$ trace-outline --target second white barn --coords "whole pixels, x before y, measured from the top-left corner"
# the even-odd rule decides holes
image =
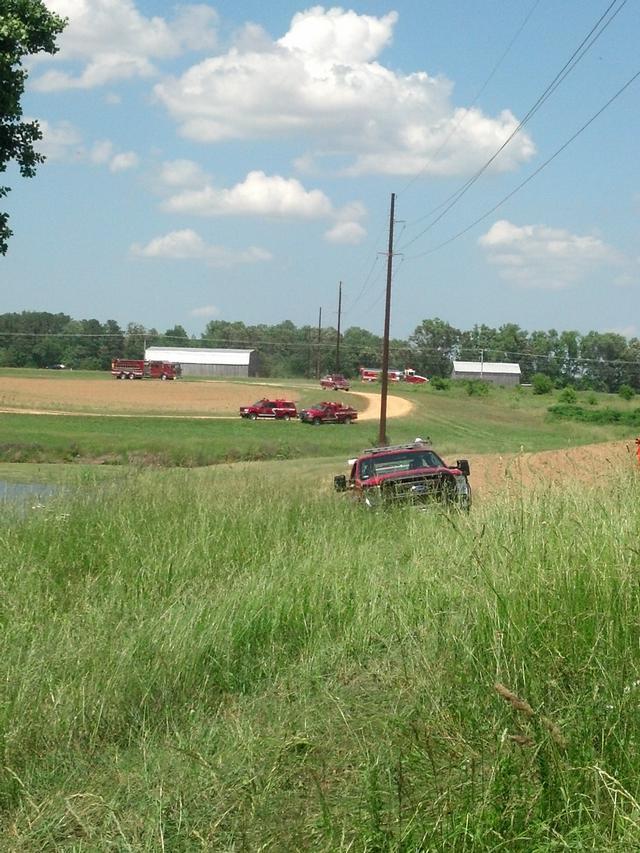
[[[515,363],[493,362],[481,362],[459,361],[454,360],[451,379],[477,379],[503,386],[515,386],[520,384],[521,378],[521,370],[519,364]]]

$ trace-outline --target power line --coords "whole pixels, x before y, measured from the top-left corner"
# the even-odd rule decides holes
[[[513,139],[539,110],[587,53],[625,6],[628,0],[622,0],[621,4],[606,21],[605,20],[610,11],[621,0],[612,0],[608,7],[574,51],[570,57],[516,127],[488,160],[457,190],[443,203],[421,219],[427,218],[444,206],[444,208],[435,219],[408,242],[402,246],[401,250],[406,249],[436,225],[460,200],[477,181]]]
[[[496,204],[466,227],[449,238],[424,252],[408,257],[407,260],[414,260],[430,254],[444,247],[465,234],[497,210],[535,177],[560,154],[612,104],[640,75],[640,71],[638,71],[583,125],[551,156],[545,161],[530,175],[505,196]]]
[[[593,358],[563,353],[537,353],[530,351],[510,351],[489,342],[476,346],[457,345],[456,349],[468,352],[486,353],[492,351],[510,357],[517,357],[538,360],[572,361],[578,363],[613,364],[629,365],[640,367],[640,359],[613,359]],[[262,340],[254,341],[235,339],[233,344],[244,344],[248,346],[276,346],[282,349],[307,349],[311,347],[335,350],[335,339],[322,343],[306,342]],[[390,343],[390,351],[401,353],[413,348],[413,355],[426,354],[451,356],[452,360],[465,360],[456,358],[456,354],[438,347],[422,347],[416,348],[408,338],[406,342],[396,346]],[[76,334],[64,333],[40,333],[20,332],[6,333],[0,332],[0,339],[4,336],[41,337],[91,337],[96,338],[113,337],[114,335],[80,333]],[[355,353],[368,348],[371,342],[360,345],[346,343],[343,338],[340,350]],[[230,343],[221,339],[202,339],[190,340],[189,343]],[[372,348],[381,353],[382,338],[373,342]],[[157,336],[176,340],[185,341],[183,337],[159,335]],[[143,337],[143,333],[135,333],[133,337]],[[379,300],[385,295],[383,290]]]
[[[503,62],[541,1],[535,0],[521,24],[476,94],[468,108],[425,166],[404,186],[402,192],[406,191],[424,172],[428,166],[441,152],[465,121],[471,108],[476,104]],[[369,289],[369,282],[374,269],[379,259],[379,255],[377,253],[371,268],[368,273],[360,290],[354,299],[343,309],[343,313],[350,314]],[[365,316],[381,301],[382,294],[363,312]],[[404,222],[397,240],[401,238],[407,226]],[[384,227],[383,225],[375,242],[380,239]]]
[[[421,169],[411,178],[401,190],[399,195],[405,192],[417,179],[421,177],[459,130],[495,75],[541,1],[535,0],[525,17],[491,71],[458,121],[452,128],[447,136]],[[415,221],[419,222],[431,215],[429,213]]]

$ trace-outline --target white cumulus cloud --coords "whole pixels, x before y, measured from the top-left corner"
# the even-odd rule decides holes
[[[230,267],[242,264],[249,264],[267,261],[272,259],[271,254],[266,250],[256,247],[250,247],[244,250],[234,250],[226,247],[209,244],[196,232],[191,229],[186,229],[171,232],[163,236],[154,238],[145,245],[133,244],[130,250],[132,255],[139,257],[180,260],[201,260],[214,267]]]
[[[33,86],[40,91],[51,91],[75,88],[88,89],[114,81],[135,77],[145,77],[156,73],[155,62],[175,57],[188,50],[212,49],[216,41],[217,14],[211,6],[204,4],[189,4],[178,7],[174,18],[170,21],[160,16],[146,17],[138,11],[134,0],[46,0],[46,5],[53,11],[68,18],[68,25],[58,40],[61,51],[51,60],[53,67],[34,80]],[[60,66],[66,66],[70,61],[74,66],[72,70],[60,70]]]
[[[325,239],[329,242],[339,244],[357,245],[363,241],[366,236],[366,231],[360,223],[351,221],[337,223],[325,233]]]
[[[219,315],[220,311],[218,307],[214,305],[205,305],[193,309],[189,312],[190,316],[194,317],[205,318],[209,318],[214,317]]]
[[[136,167],[139,163],[139,157],[134,151],[118,152],[111,140],[99,140],[87,147],[80,132],[74,125],[67,121],[53,123],[39,118],[39,124],[44,138],[37,143],[37,150],[44,155],[49,161],[87,163],[99,166],[105,166],[113,173],[121,172]]]
[[[49,161],[63,161],[84,157],[84,148],[81,134],[75,126],[66,120],[54,123],[39,118],[38,122],[42,133],[42,139],[35,144],[38,152],[43,154]]]
[[[159,177],[161,185],[169,189],[182,189],[187,188],[200,187],[207,183],[209,179],[205,171],[196,163],[187,159],[179,159],[171,161],[167,161],[162,164]]]
[[[332,204],[326,195],[320,190],[306,190],[297,179],[287,178],[278,175],[268,176],[263,171],[252,171],[247,174],[245,180],[228,189],[219,189],[209,184],[197,190],[186,190],[167,199],[163,206],[165,210],[176,213],[194,214],[204,216],[256,216],[290,218],[299,217],[309,219],[330,217],[333,211]]]
[[[380,53],[391,40],[397,17],[395,11],[379,18],[337,8],[313,7],[295,15],[287,32],[276,41],[254,26],[226,53],[203,60],[178,77],[156,84],[155,93],[189,139],[212,143],[232,139],[298,138],[308,149],[298,161],[309,170],[315,162],[336,161],[348,174],[377,173],[409,174],[422,170],[435,174],[458,174],[475,168],[489,157],[519,124],[508,108],[493,118],[476,109],[455,108],[452,102],[452,82],[420,71],[404,75],[385,67],[379,60]],[[510,171],[536,152],[530,138],[521,131],[496,160],[493,169]]]
[[[139,158],[137,154],[131,151],[125,152],[117,152],[112,141],[108,140],[99,140],[93,144],[88,153],[88,158],[90,162],[96,165],[104,165],[108,167],[111,172],[115,173],[125,171],[139,166]]]
[[[498,220],[478,241],[485,252],[489,261],[497,267],[502,278],[524,286],[546,289],[561,289],[576,283],[590,274],[594,267],[607,263],[618,264],[623,260],[616,251],[596,236],[590,235],[582,236],[573,234],[566,230],[542,225],[515,225],[506,220]]]
[[[138,166],[139,162],[139,157],[135,152],[129,151],[116,154],[111,160],[109,167],[112,172],[122,172]]]

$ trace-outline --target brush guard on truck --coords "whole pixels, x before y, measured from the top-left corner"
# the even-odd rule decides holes
[[[461,508],[468,509],[471,501],[470,490],[466,478],[445,472],[439,472],[435,474],[425,474],[409,476],[384,482],[380,485],[378,495],[371,495],[364,498],[369,506],[398,506],[407,504],[425,508],[435,503],[449,505],[457,505]]]

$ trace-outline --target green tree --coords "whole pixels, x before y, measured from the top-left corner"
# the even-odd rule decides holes
[[[44,161],[44,156],[34,150],[34,144],[43,137],[37,121],[23,122],[21,100],[23,95],[27,73],[23,67],[23,58],[42,52],[52,54],[57,51],[56,38],[62,31],[66,22],[60,17],[49,11],[42,0],[2,0],[0,7],[0,173],[5,172],[10,161],[15,161],[23,177],[33,177],[38,164]],[[0,212],[0,255],[6,253],[11,231],[8,226],[8,214]],[[11,188],[0,185],[0,198],[5,197]]]
[[[452,369],[452,361],[456,356],[462,333],[445,321],[438,318],[424,320],[415,330],[410,339],[414,355],[414,363],[412,367],[428,377],[435,376],[448,377]]]
[[[182,325],[177,324],[173,328],[167,329],[161,337],[163,342],[168,346],[186,346],[189,342],[189,338],[188,334]]]
[[[360,367],[376,367],[381,365],[382,340],[379,336],[363,328],[354,326],[347,329],[343,336],[341,352],[341,372],[350,377],[357,377]],[[396,356],[394,351],[392,358]]]
[[[144,358],[145,348],[145,341],[147,346],[152,345],[153,338],[158,336],[156,331],[153,335],[154,330],[147,331],[143,325],[136,323],[130,322],[127,326],[124,338],[123,357],[127,359],[140,359]]]
[[[613,392],[623,383],[626,373],[630,367],[629,358],[629,346],[625,336],[612,332],[601,333],[594,331],[590,331],[581,339],[581,356],[584,360],[583,367],[584,376],[588,379],[592,386],[598,390]]]

